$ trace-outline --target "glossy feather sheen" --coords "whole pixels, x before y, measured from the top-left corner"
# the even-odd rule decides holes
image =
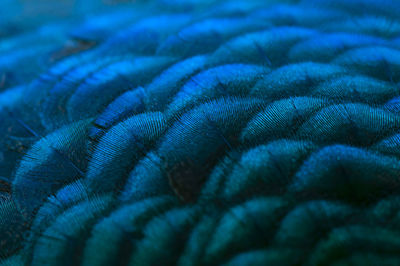
[[[400,82],[400,2],[393,0],[290,0],[170,1],[106,1],[82,1],[73,5],[66,1],[35,5],[4,0],[0,4],[0,266],[41,265],[394,265],[400,265]]]

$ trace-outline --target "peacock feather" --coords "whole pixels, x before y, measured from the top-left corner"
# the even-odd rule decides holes
[[[94,266],[123,265],[230,265],[400,265],[400,2],[396,0],[205,0],[96,1],[2,0],[0,6],[0,266],[50,265],[61,266],[79,265]]]

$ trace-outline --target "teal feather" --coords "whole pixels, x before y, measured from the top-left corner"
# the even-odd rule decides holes
[[[47,265],[311,265],[398,265],[400,261],[399,137],[400,91],[400,4],[395,0],[228,0],[74,1],[4,1],[0,5],[0,266]]]

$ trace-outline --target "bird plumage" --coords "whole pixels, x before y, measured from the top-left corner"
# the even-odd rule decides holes
[[[400,3],[394,0],[286,0],[174,1],[154,0],[150,1],[122,1],[112,4],[107,1],[87,1],[72,6],[68,0],[34,7],[24,2],[2,1],[0,5],[0,265],[342,265],[400,265],[400,197],[400,111],[399,91],[400,71]]]

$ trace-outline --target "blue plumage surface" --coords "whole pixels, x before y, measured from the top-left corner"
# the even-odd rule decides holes
[[[0,2],[0,266],[71,265],[99,266],[116,265],[230,265],[400,265],[400,3],[396,0],[177,0],[97,1],[5,0]]]

